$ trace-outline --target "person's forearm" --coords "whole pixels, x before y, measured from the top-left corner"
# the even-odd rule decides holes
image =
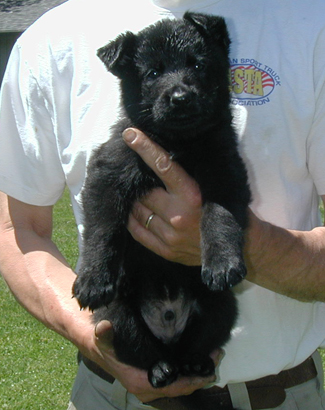
[[[250,227],[247,235],[245,253],[248,272],[247,279],[261,286],[278,293],[303,301],[325,301],[325,228],[316,228],[311,231],[301,231],[287,230],[259,220],[258,218],[251,213],[250,220]]]
[[[71,298],[71,290],[75,275],[50,238],[40,237],[33,231],[23,228],[15,230],[11,229],[1,231],[0,244],[0,266],[2,275],[16,298],[31,314],[50,328],[76,344],[80,343],[80,336],[82,332],[87,333],[85,326],[89,321],[89,331],[93,328],[91,324],[88,311],[80,312],[77,302]],[[83,330],[79,329],[82,325]]]

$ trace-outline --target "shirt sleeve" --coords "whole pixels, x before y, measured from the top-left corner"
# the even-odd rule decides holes
[[[65,178],[60,159],[55,132],[55,118],[49,113],[50,101],[45,96],[39,81],[34,75],[32,67],[29,61],[28,55],[24,54],[21,46],[17,43],[14,47],[9,60],[2,87],[0,102],[0,190],[17,199],[30,204],[42,206],[53,205],[61,196],[65,186]]]

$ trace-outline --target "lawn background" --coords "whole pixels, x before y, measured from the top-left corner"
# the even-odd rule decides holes
[[[66,410],[69,400],[70,392],[77,369],[76,360],[76,348],[64,339],[46,328],[32,317],[20,307],[8,290],[2,278],[0,278],[0,310],[1,314],[0,323],[0,409],[19,410]],[[75,266],[77,259],[77,236],[69,196],[66,191],[62,198],[55,207],[54,228],[53,238],[71,266]],[[325,361],[325,352],[321,351],[324,363]]]

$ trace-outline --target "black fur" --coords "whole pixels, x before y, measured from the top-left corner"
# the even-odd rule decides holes
[[[81,306],[99,310],[95,314],[96,321],[107,317],[113,323],[115,352],[121,361],[148,370],[149,380],[154,387],[164,386],[174,381],[179,373],[193,375],[208,375],[214,373],[214,365],[209,355],[213,349],[223,346],[227,342],[236,319],[237,308],[233,293],[228,289],[242,280],[246,273],[242,252],[244,230],[247,224],[247,208],[250,198],[245,167],[238,153],[236,136],[229,107],[228,54],[230,42],[223,18],[201,14],[186,13],[181,20],[165,20],[147,28],[136,35],[128,32],[98,51],[99,56],[111,72],[120,78],[122,94],[122,118],[113,129],[112,138],[92,154],[82,198],[85,218],[83,261],[73,291]],[[172,156],[199,184],[203,201],[201,231],[202,267],[190,267],[167,261],[146,249],[134,240],[128,232],[126,226],[131,209],[135,201],[156,187],[163,187],[162,183],[143,161],[125,145],[121,137],[122,131],[131,126],[139,128],[168,151]]]

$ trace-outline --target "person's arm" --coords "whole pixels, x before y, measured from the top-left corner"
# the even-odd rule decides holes
[[[186,264],[200,265],[199,232],[201,200],[198,187],[179,165],[170,159],[168,153],[137,130],[127,130],[124,134],[125,140],[129,147],[136,151],[161,179],[166,186],[166,190],[160,189],[155,190],[140,202],[137,203],[129,220],[129,229],[134,238],[152,250],[168,259]],[[296,231],[284,229],[263,221],[256,217],[253,212],[249,210],[250,222],[246,237],[245,254],[248,271],[247,279],[261,286],[278,293],[304,301],[325,301],[325,228],[321,227],[308,231]],[[148,217],[152,213],[156,214],[150,224],[149,229],[145,229],[145,223]],[[131,136],[137,137],[130,141]]]
[[[72,286],[75,279],[75,274],[68,264],[51,239],[52,231],[52,206],[39,207],[23,203],[0,192],[0,271],[12,292],[21,305],[35,317],[48,327],[74,343],[83,354],[97,363],[116,378],[131,392],[144,402],[167,396],[171,397],[190,393],[213,381],[214,377],[204,378],[183,378],[164,389],[155,389],[148,383],[147,372],[139,370],[119,362],[115,356],[111,341],[113,336],[111,326],[108,321],[104,321],[95,327],[91,320],[91,312],[87,310],[80,310],[77,300],[72,298]],[[217,363],[219,352],[215,352],[214,357]]]
[[[71,292],[72,284],[75,278],[75,274],[72,270],[51,239],[52,231],[52,206],[43,207],[26,204],[0,193],[0,267],[1,273],[15,297],[23,307],[48,327],[54,330],[77,345],[86,345],[91,350],[91,337],[94,327],[91,322],[89,311],[80,311],[76,301],[71,298]]]
[[[250,225],[246,237],[246,262],[248,269],[247,279],[261,286],[278,293],[306,302],[317,301],[325,302],[325,227],[317,227],[310,231],[301,231],[284,229],[261,220],[250,211]],[[321,196],[324,203],[325,203],[325,196]]]

